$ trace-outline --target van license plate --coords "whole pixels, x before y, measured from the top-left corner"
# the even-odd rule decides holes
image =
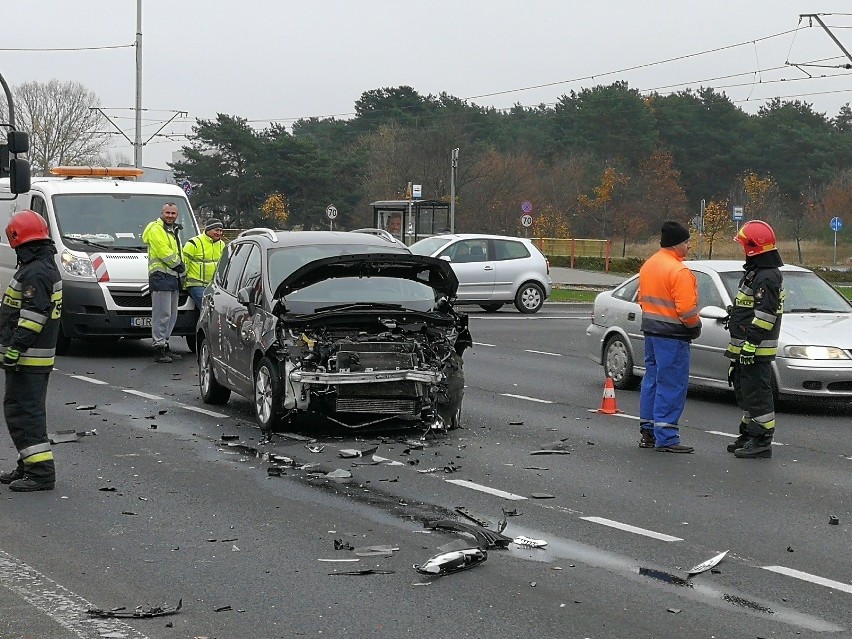
[[[149,316],[145,317],[132,317],[130,322],[131,327],[138,328],[142,328],[146,327],[150,328],[152,325],[152,318]]]

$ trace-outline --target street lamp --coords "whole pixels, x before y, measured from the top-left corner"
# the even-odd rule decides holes
[[[459,148],[452,149],[451,160],[451,180],[450,184],[451,188],[450,215],[450,232],[455,234],[455,182],[458,164]]]

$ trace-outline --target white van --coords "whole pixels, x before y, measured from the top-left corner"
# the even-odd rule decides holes
[[[0,291],[5,290],[16,269],[16,255],[3,232],[12,213],[25,209],[35,210],[46,219],[57,250],[57,261],[63,282],[63,307],[57,353],[65,355],[72,339],[109,341],[118,339],[151,337],[151,299],[148,282],[147,246],[141,241],[142,232],[149,222],[159,217],[164,203],[175,202],[179,212],[177,222],[182,225],[181,242],[198,234],[198,226],[185,193],[178,186],[158,183],[138,182],[134,179],[142,170],[132,168],[58,167],[51,170],[55,177],[33,177],[30,191],[10,201],[0,201]],[[173,334],[187,336],[187,344],[194,350],[196,313],[194,304],[185,292],[180,292],[179,315]],[[9,194],[9,179],[0,179],[0,195]]]

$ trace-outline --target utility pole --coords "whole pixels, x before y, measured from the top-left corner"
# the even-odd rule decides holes
[[[135,107],[135,128],[134,155],[134,166],[139,169],[142,164],[141,119],[142,111],[142,4],[142,0],[137,0],[137,20],[136,43],[136,84]]]
[[[459,148],[452,149],[451,160],[451,179],[450,184],[451,188],[450,215],[450,232],[455,234],[455,203],[456,199],[455,190],[455,184],[458,164]]]

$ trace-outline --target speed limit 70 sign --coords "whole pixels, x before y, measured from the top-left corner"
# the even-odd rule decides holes
[[[326,213],[327,217],[331,220],[334,220],[337,216],[338,212],[336,207],[333,205],[329,205],[326,209]]]
[[[521,216],[521,224],[525,227],[531,227],[533,223],[533,219],[532,215],[528,214],[525,214]]]

